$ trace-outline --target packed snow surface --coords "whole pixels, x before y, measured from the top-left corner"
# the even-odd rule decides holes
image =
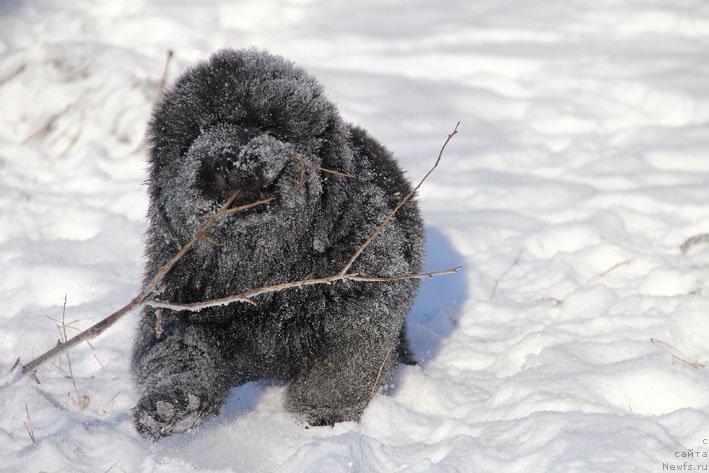
[[[0,1],[0,377],[0,470],[11,472],[552,472],[700,471],[709,469],[709,342],[709,242],[700,238],[681,248],[686,239],[709,232],[709,4],[703,0],[662,0],[527,2],[522,0],[256,1],[76,0]],[[234,389],[219,417],[194,431],[150,444],[132,428],[131,408],[137,400],[127,366],[137,313],[127,316],[101,336],[64,355],[37,370],[38,383],[28,377],[9,383],[16,358],[24,363],[56,344],[62,323],[69,337],[127,303],[140,289],[146,206],[144,129],[159,88],[168,49],[176,53],[167,71],[167,85],[186,67],[221,47],[265,47],[300,64],[320,79],[346,119],[363,126],[393,151],[414,181],[429,169],[448,133],[461,121],[440,165],[418,195],[427,224],[427,271],[463,265],[461,273],[427,281],[409,318],[410,335],[419,365],[399,368],[391,386],[372,401],[360,422],[309,428],[284,410],[284,386],[263,381]]]

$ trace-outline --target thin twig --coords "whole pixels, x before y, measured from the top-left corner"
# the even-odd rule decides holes
[[[82,331],[80,328],[73,326],[84,319],[74,320],[66,323],[50,316],[46,315],[44,316],[53,321],[59,327],[64,327],[69,330],[71,330],[78,333]],[[103,368],[104,366],[103,362],[101,361],[96,352],[96,350],[92,343],[88,340],[86,340],[86,343],[92,352],[92,355],[99,365]],[[62,341],[66,341],[66,336],[65,336]],[[60,334],[61,336],[61,329]]]
[[[125,472],[125,470],[119,467],[118,466],[121,460],[117,460],[116,462],[111,465],[108,469],[104,471],[104,473],[108,473],[109,472],[115,468],[123,472]]]
[[[458,132],[458,127],[461,122],[457,122],[454,129],[447,137],[440,150],[437,158],[433,166],[412,190],[405,196],[401,199],[397,205],[370,236],[357,250],[340,272],[340,276],[347,274],[350,268],[361,254],[382,231],[386,224],[390,221],[403,205],[411,199],[421,186],[437,167],[441,159],[445,149],[450,141]]]
[[[670,353],[673,358],[692,367],[696,369],[703,368],[705,365],[696,361],[689,361],[683,353],[678,349],[672,345],[668,343],[654,337],[651,337],[649,342],[663,345],[673,350],[679,354]]]
[[[597,278],[600,278],[608,274],[619,267],[630,264],[632,262],[629,260],[625,260],[615,264],[608,269],[604,271],[597,276]]]
[[[80,110],[79,117],[79,128],[73,136],[65,148],[58,155],[59,158],[62,158],[68,154],[78,142],[83,132],[84,112],[83,110]]]
[[[220,218],[238,211],[250,209],[258,205],[264,205],[272,201],[270,198],[231,209],[229,207],[239,195],[241,191],[235,191],[227,200],[217,212],[211,215],[195,235],[179,252],[157,271],[155,275],[129,303],[112,314],[75,336],[63,342],[59,341],[54,347],[31,361],[22,367],[22,375],[31,373],[39,366],[48,360],[81,342],[98,336],[128,313],[142,304],[172,268],[189,250],[199,240],[204,237],[208,229]]]
[[[7,82],[14,79],[15,78],[23,72],[24,72],[27,66],[26,64],[22,64],[4,76],[0,78],[0,87],[4,85]]]
[[[53,114],[47,119],[43,125],[22,140],[22,145],[27,144],[35,139],[42,138],[51,132],[55,125],[58,119],[62,118],[61,117],[75,106],[73,103],[68,105],[60,111]]]
[[[299,162],[300,166],[300,176],[298,184],[296,186],[295,190],[298,191],[302,188],[305,183],[305,168],[308,167],[312,169],[335,175],[342,177],[353,178],[355,177],[348,173],[342,172],[321,167],[313,164],[309,162],[301,155],[293,149],[288,149],[288,154]]]
[[[305,158],[295,151],[289,148],[289,153],[292,157],[300,162],[302,166],[327,173],[339,176],[341,177],[354,178],[354,176],[348,173],[325,168],[311,163],[304,159]]]
[[[373,384],[370,393],[368,404],[371,402],[376,394],[383,372],[385,366],[390,356],[393,348],[388,350],[379,368]]]
[[[535,300],[535,302],[549,302],[553,305],[552,306],[556,307],[562,304],[563,300],[560,299],[552,296],[548,296],[546,297],[542,297]]]
[[[525,248],[521,249],[512,263],[504,272],[500,277],[495,280],[494,284],[489,297],[490,301],[494,298],[497,289],[499,285],[505,278],[508,274],[518,263],[520,258],[525,251]]]
[[[30,416],[27,404],[25,404],[26,415],[27,417],[27,422],[23,422],[30,438],[34,446],[36,446],[37,442]]]
[[[168,72],[171,61],[174,55],[174,51],[172,49],[168,49],[167,53],[167,57],[165,63],[162,76],[160,81],[158,85],[157,98],[162,93],[166,85]]]
[[[75,401],[78,407],[83,410],[87,407],[89,402],[87,396],[82,396],[79,391],[73,371],[69,352],[65,352],[68,368],[69,376],[73,386],[76,397]],[[62,311],[61,319],[61,323],[58,327],[60,334],[60,342],[65,344],[68,338],[67,335],[65,318],[67,299],[67,295],[65,294]]]
[[[144,304],[152,307],[180,311],[198,312],[204,309],[232,304],[238,302],[243,302],[255,304],[254,297],[267,293],[271,293],[293,288],[299,288],[312,285],[329,284],[345,280],[365,282],[388,282],[402,280],[430,278],[457,272],[461,267],[457,267],[435,272],[408,274],[386,277],[370,277],[353,274],[337,274],[320,278],[310,278],[251,289],[238,294],[220,298],[197,302],[181,304],[151,299],[146,300]]]
[[[157,87],[155,94],[154,102],[157,102],[160,98],[164,91],[167,81],[168,72],[171,61],[174,55],[174,51],[168,48],[166,60],[164,66],[162,75]],[[132,152],[137,152],[144,148],[147,143],[147,136],[144,135],[141,139],[136,147]]]
[[[695,235],[691,237],[686,240],[680,245],[680,249],[683,254],[687,253],[690,248],[696,245],[703,244],[709,242],[709,233]]]
[[[98,356],[95,348],[88,339],[87,341],[86,339],[86,343],[92,351],[92,355],[97,362],[101,368],[104,368],[104,365]]]

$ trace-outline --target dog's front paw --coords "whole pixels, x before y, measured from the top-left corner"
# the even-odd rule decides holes
[[[139,433],[145,437],[155,440],[167,436],[188,431],[213,415],[206,407],[204,403],[197,394],[177,392],[170,395],[166,393],[145,395],[134,409],[134,422]]]

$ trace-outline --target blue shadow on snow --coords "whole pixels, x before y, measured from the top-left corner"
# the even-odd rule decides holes
[[[446,275],[424,280],[407,320],[408,336],[415,360],[424,365],[436,356],[446,338],[456,329],[465,301],[468,296],[468,288],[463,274],[464,268],[457,273]],[[465,257],[456,251],[449,239],[439,230],[434,227],[426,227],[426,257],[423,271],[437,271],[463,265]]]

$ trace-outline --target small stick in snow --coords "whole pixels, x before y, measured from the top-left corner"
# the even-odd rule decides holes
[[[679,355],[673,354],[675,353],[670,353],[673,358],[690,366],[696,369],[703,368],[705,364],[702,364],[697,361],[689,361],[683,353],[678,349],[672,345],[657,338],[651,337],[649,342],[660,344],[668,347],[678,353]]]
[[[491,291],[489,299],[492,300],[494,297],[497,289],[499,285],[505,278],[508,274],[518,263],[520,258],[526,249],[521,249],[511,265],[509,266],[499,278],[495,280],[494,285]]]
[[[535,300],[535,302],[548,302],[552,304],[552,306],[557,307],[563,303],[563,300],[560,299],[552,296],[545,296],[547,297],[542,297]]]
[[[0,87],[4,85],[7,82],[14,79],[15,78],[25,71],[27,66],[26,64],[22,64],[16,68],[9,73],[4,76],[0,77]]]
[[[58,154],[58,158],[62,158],[68,154],[74,147],[78,142],[83,132],[84,114],[83,110],[80,110],[79,115],[79,127],[65,148]]]
[[[111,465],[108,469],[103,472],[105,473],[107,473],[116,468],[124,473],[126,471],[119,467],[118,468],[118,464],[119,464],[121,460],[117,460],[114,464]]]
[[[32,442],[35,447],[37,446],[37,442],[32,423],[27,404],[25,406],[27,420],[26,422],[16,418],[15,419],[23,423],[28,434]]]
[[[174,55],[174,51],[171,49],[167,49],[167,57],[164,66],[162,75],[157,87],[155,95],[154,102],[157,102],[161,96],[165,88],[167,81],[168,72],[171,61]],[[132,152],[137,152],[143,149],[146,145],[147,141],[147,137],[143,136],[136,147]]]
[[[62,110],[51,115],[42,126],[21,141],[23,145],[27,144],[34,140],[43,138],[49,134],[54,128],[58,119],[61,117],[75,106],[73,103],[68,105]]]
[[[681,253],[686,254],[691,247],[701,244],[708,243],[709,241],[709,233],[706,233],[693,236],[684,241],[680,246]]]
[[[69,352],[65,352],[68,368],[69,376],[73,386],[76,397],[75,402],[80,409],[83,410],[87,407],[90,401],[88,396],[82,396],[79,391],[73,371]],[[65,318],[67,299],[67,295],[65,294],[62,311],[61,324],[56,325],[60,333],[60,343],[66,343],[67,339],[67,335]]]
[[[615,264],[608,269],[604,271],[597,276],[597,278],[600,278],[608,274],[614,270],[622,266],[630,264],[632,262],[629,260],[625,260]]]
[[[167,80],[168,72],[171,61],[174,55],[174,51],[168,48],[166,61],[164,67],[162,76],[160,81],[158,85],[158,89],[156,99],[157,100],[162,93],[165,87]]]

